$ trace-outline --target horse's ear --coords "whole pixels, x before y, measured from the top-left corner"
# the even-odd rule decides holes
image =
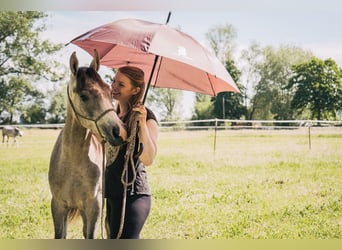
[[[100,66],[99,57],[98,53],[96,49],[94,49],[94,56],[92,61],[90,65],[90,67],[94,69],[96,71],[98,71]]]
[[[76,56],[76,52],[73,52],[70,58],[70,69],[73,75],[76,75],[78,68],[78,60]]]

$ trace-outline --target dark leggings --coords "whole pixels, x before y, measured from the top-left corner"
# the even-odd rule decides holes
[[[126,205],[124,225],[122,233],[120,239],[139,239],[140,233],[147,218],[149,214],[151,205],[151,197],[147,195],[134,195],[132,196],[127,196]],[[109,235],[108,235],[110,239],[115,239],[118,233],[121,221],[122,205],[122,198],[113,199],[111,198],[107,198],[107,211],[106,217],[107,227],[109,227]]]

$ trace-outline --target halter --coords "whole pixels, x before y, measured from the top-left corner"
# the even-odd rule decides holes
[[[106,110],[102,113],[95,119],[92,119],[85,116],[81,114],[76,110],[74,105],[71,99],[69,92],[69,84],[67,87],[67,91],[68,99],[73,111],[75,114],[78,120],[80,121],[79,117],[80,118],[90,121],[94,122],[98,133],[101,137],[103,141],[107,141],[106,140],[105,136],[103,136],[98,126],[97,122],[108,113],[112,111],[115,112],[115,110],[116,109],[112,108]]]

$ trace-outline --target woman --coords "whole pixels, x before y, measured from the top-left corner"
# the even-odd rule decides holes
[[[138,239],[143,226],[149,214],[151,203],[151,196],[146,174],[145,166],[148,166],[152,164],[156,155],[157,149],[158,126],[156,118],[152,111],[145,107],[141,102],[145,90],[144,73],[140,68],[126,66],[119,69],[114,78],[112,85],[112,93],[113,97],[117,102],[117,111],[118,115],[123,122],[128,125],[133,112],[137,112],[138,118],[137,134],[134,155],[134,160],[136,176],[134,183],[127,188],[126,206],[123,229],[121,238],[128,239]],[[116,238],[120,227],[122,208],[124,187],[121,181],[121,176],[123,171],[127,146],[121,146],[117,157],[114,162],[109,165],[106,170],[106,180],[105,193],[107,200],[107,210],[106,218],[107,228],[110,238]],[[128,176],[130,180],[133,178],[133,172],[130,165]]]

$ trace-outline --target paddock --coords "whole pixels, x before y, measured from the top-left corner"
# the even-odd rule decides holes
[[[212,151],[216,130],[161,130],[158,142],[158,155],[153,166],[147,168],[153,196],[151,213],[141,234],[141,238],[164,239],[342,239],[342,233],[342,127],[311,128],[311,150],[308,146],[308,128],[303,128],[291,130],[259,130],[245,129],[216,131],[216,151]],[[51,220],[50,199],[47,177],[49,159],[52,148],[60,129],[22,128],[25,133],[21,140],[20,148],[0,147],[0,237],[4,239],[53,239],[53,224]],[[83,238],[79,229],[82,221],[77,221],[69,226],[69,238]]]

